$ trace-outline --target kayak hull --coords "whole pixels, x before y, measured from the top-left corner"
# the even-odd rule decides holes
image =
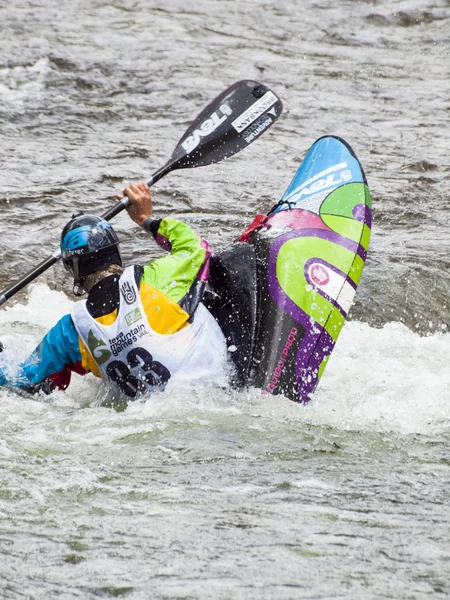
[[[234,344],[239,352],[234,361],[239,374],[238,383],[257,387],[270,394],[281,394],[294,401],[305,404],[311,399],[348,315],[361,277],[368,251],[372,218],[370,193],[363,170],[351,147],[343,140],[334,136],[327,136],[315,141],[280,201],[266,217],[259,215],[242,236],[235,248],[243,244],[252,248],[249,270],[254,270],[255,276],[242,278],[252,305],[244,310],[247,327],[245,350],[242,343]],[[240,320],[238,314],[240,305],[235,306],[235,317]]]

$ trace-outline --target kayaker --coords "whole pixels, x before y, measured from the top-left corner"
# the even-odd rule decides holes
[[[88,294],[87,299],[75,303],[70,314],[64,316],[45,336],[39,345],[12,376],[7,374],[7,368],[0,369],[0,385],[20,387],[31,393],[42,392],[49,393],[55,389],[65,389],[70,385],[72,371],[82,375],[91,372],[104,380],[110,393],[109,397],[131,400],[156,390],[163,390],[173,377],[214,381],[225,381],[227,368],[227,350],[224,336],[217,322],[201,301],[208,276],[210,250],[207,242],[199,237],[186,223],[172,218],[154,219],[152,215],[152,202],[149,187],[145,182],[136,182],[122,192],[131,200],[127,212],[131,219],[147,231],[163,249],[171,251],[169,255],[155,260],[144,266],[138,265],[122,266],[117,235],[110,224],[99,217],[82,215],[72,219],[64,228],[61,237],[62,262],[74,278],[74,291],[76,295]]]

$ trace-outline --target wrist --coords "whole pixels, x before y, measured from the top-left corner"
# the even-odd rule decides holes
[[[143,227],[143,224],[146,222],[144,221],[150,220],[152,219],[152,215],[147,213],[142,215],[136,216],[135,221],[138,225]]]
[[[161,220],[162,219],[156,219],[152,217],[148,217],[142,222],[141,226],[149,233],[153,234],[154,236],[157,234]]]

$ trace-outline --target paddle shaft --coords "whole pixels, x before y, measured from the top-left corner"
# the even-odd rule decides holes
[[[10,298],[47,270],[61,259],[61,252],[58,251],[43,261],[23,276],[21,280],[14,283],[5,289],[0,297],[0,306],[6,302]],[[129,206],[130,200],[125,196],[121,201],[107,210],[101,217],[105,220],[109,221]],[[151,186],[162,177],[171,170],[168,166],[157,171],[146,183]]]
[[[120,202],[110,208],[103,214],[101,216],[103,219],[108,221],[110,220],[129,206],[130,200],[125,196]],[[154,173],[151,177],[147,182],[147,185],[150,187],[165,175],[174,169],[172,163],[169,163]],[[0,306],[1,304],[1,297],[0,299]]]
[[[211,102],[190,125],[184,135],[180,140],[168,162],[151,176],[147,184],[151,186],[164,176],[173,170],[203,166],[219,162],[235,154],[251,143],[267,130],[280,115],[282,110],[282,101],[264,85],[252,80],[242,80],[229,87]],[[6,301],[61,259],[61,252],[56,252],[30,271],[19,281],[11,285],[0,293],[0,306]],[[100,216],[108,221],[129,206],[129,199],[125,197]]]

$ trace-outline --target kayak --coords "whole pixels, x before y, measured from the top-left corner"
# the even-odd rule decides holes
[[[264,393],[279,394],[298,403],[307,404],[315,391],[347,317],[359,283],[368,252],[372,219],[370,192],[362,166],[348,143],[337,136],[326,136],[317,140],[309,150],[281,199],[267,215],[258,215],[235,244],[212,257],[209,287],[205,302],[221,326],[227,340],[230,357],[234,367],[233,386],[260,388]]]

